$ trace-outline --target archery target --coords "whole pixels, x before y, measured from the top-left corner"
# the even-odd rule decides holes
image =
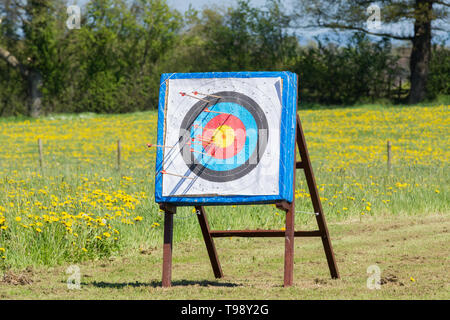
[[[262,78],[167,79],[166,103],[165,107],[164,148],[162,167],[164,174],[162,178],[162,195],[174,197],[181,196],[248,195],[279,195],[280,123],[282,107],[281,94],[281,78]]]

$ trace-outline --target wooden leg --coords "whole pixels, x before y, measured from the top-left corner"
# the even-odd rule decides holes
[[[339,273],[335,259],[330,238],[327,229],[323,230],[322,231],[323,235],[322,236],[322,241],[327,260],[328,266],[329,266],[330,274],[333,279],[339,279],[340,277]],[[319,219],[320,216],[316,217]],[[320,222],[319,225],[320,227]]]
[[[295,208],[293,204],[291,204],[291,208],[286,212],[286,219],[285,242],[285,253],[284,276],[284,286],[287,287],[293,285],[294,256],[294,216]]]
[[[294,258],[294,243],[295,235],[294,237],[295,229],[295,197],[296,175],[296,148],[294,144],[294,155],[293,178],[293,198],[292,202],[287,207],[285,204],[286,210],[285,245],[285,255],[284,278],[284,286],[287,287],[293,284]]]
[[[164,233],[163,256],[163,261],[162,284],[163,287],[171,287],[172,267],[172,253],[173,231],[173,213],[166,211],[165,210],[164,227]]]
[[[315,213],[319,213],[316,216],[316,220],[320,231],[322,235],[321,237],[330,272],[332,278],[339,278],[339,274],[328,230],[319,195],[307,149],[306,142],[302,129],[299,117],[297,114],[297,135],[296,139],[301,159],[311,199]]]
[[[214,274],[216,278],[222,278],[223,274],[214,243],[210,233],[209,223],[208,222],[204,208],[201,206],[196,206],[198,220],[201,228],[202,233],[208,253],[213,270]]]

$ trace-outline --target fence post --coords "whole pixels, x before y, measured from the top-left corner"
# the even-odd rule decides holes
[[[117,170],[120,170],[121,160],[121,141],[119,140],[117,140]]]
[[[388,139],[387,144],[387,167],[389,172],[391,171],[392,163],[391,165],[392,157],[391,147],[391,143]]]
[[[39,161],[40,168],[42,171],[44,166],[43,159],[43,148],[42,141],[39,137],[38,139],[38,145]]]

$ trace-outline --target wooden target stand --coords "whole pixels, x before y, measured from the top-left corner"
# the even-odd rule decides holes
[[[213,239],[220,237],[285,237],[284,282],[285,287],[293,285],[294,255],[294,237],[321,237],[331,277],[335,279],[339,278],[339,274],[325,218],[313,172],[299,116],[297,114],[296,137],[296,141],[301,159],[298,163],[296,157],[296,152],[294,152],[294,159],[295,163],[293,172],[294,190],[294,197],[291,203],[285,201],[275,202],[277,208],[286,212],[286,225],[285,230],[211,230],[208,221],[205,210],[203,206],[195,206],[197,216],[214,274],[216,278],[222,278],[223,274]],[[296,169],[303,169],[304,171],[318,226],[318,230],[308,231],[295,231],[294,227],[295,205],[295,185]],[[163,287],[171,287],[173,231],[173,216],[176,212],[176,205],[171,204],[161,203],[159,208],[165,212],[164,225],[163,263],[162,282]]]

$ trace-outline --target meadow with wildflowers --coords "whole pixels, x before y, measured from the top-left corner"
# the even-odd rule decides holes
[[[155,150],[147,148],[146,143],[156,143],[157,112],[143,112],[123,115],[101,115],[89,114],[48,116],[40,119],[12,118],[0,120],[0,269],[4,270],[32,266],[47,266],[103,258],[135,250],[144,250],[161,245],[163,216],[154,201]],[[327,221],[335,222],[388,217],[450,213],[448,193],[450,148],[448,139],[450,126],[449,105],[391,107],[370,106],[299,110]],[[250,206],[212,207],[207,209],[213,229],[284,228],[284,215],[273,206]],[[180,208],[175,220],[175,242],[184,242],[202,237],[192,208]],[[299,229],[310,223],[312,208],[303,174],[298,170],[296,189],[296,224]],[[386,141],[392,142],[392,169],[388,170],[386,164]],[[116,142],[120,139],[122,147],[121,169],[117,168]],[[40,137],[43,142],[43,168],[40,168],[37,141]]]

